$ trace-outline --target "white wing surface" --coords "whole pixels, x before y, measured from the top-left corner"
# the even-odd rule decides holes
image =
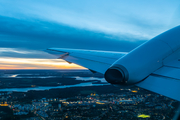
[[[58,58],[63,59],[68,62],[70,63],[74,63],[87,68],[91,70],[99,72],[103,74],[104,74],[107,69],[117,60],[127,54],[128,53],[122,52],[118,52],[100,51],[92,50],[74,49],[56,48],[50,48],[45,51],[47,52],[54,55],[58,56]]]

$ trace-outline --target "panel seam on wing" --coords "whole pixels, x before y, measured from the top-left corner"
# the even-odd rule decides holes
[[[153,73],[149,75],[151,76],[158,77],[171,79],[178,80],[179,82],[180,79],[175,78],[166,76],[161,75]]]
[[[171,66],[165,65],[162,67],[166,67],[173,68],[180,69],[180,67]]]

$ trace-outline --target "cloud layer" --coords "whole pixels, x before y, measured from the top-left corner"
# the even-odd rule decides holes
[[[24,1],[20,0],[15,1],[5,0],[6,1],[0,0],[0,56],[1,54],[0,62],[2,62],[0,68],[5,68],[14,64],[12,68],[36,68],[40,67],[45,68],[42,64],[36,64],[35,59],[41,59],[45,60],[49,58],[51,61],[52,65],[56,64],[55,57],[43,52],[44,49],[53,47],[87,49],[117,51],[128,52],[142,43],[167,30],[178,25],[180,20],[180,0],[175,0],[171,1],[165,0],[152,1],[136,0],[137,1],[129,0],[116,0],[112,1],[108,0],[93,0],[89,1],[79,0],[75,2],[72,0],[61,1],[55,0],[51,2],[47,0],[28,0]],[[21,61],[24,59],[29,59],[33,64],[26,63],[20,65],[18,62],[12,62],[13,64],[7,63],[5,59],[9,60],[14,59]],[[62,68],[68,67],[61,60]],[[72,66],[67,68],[74,68]],[[51,65],[50,69],[52,69]]]

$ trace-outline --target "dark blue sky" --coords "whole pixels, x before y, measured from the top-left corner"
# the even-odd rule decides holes
[[[52,1],[44,0],[28,0],[24,1],[20,0],[15,1],[5,0],[6,1],[0,0],[0,50],[1,58],[6,58],[10,59],[21,58],[26,59],[31,58],[42,59],[55,58],[41,51],[52,47],[85,49],[118,51],[128,52],[142,43],[167,30],[178,25],[180,20],[180,0],[175,0],[171,1],[167,0],[149,1],[139,0],[133,1],[135,0],[116,0],[112,1],[108,0],[93,0],[89,1],[83,0],[78,0],[75,2],[72,0],[61,1],[57,0]]]

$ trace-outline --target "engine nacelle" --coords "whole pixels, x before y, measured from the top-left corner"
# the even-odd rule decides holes
[[[126,85],[130,85],[135,84],[141,81],[147,77],[152,73],[159,68],[163,66],[163,60],[175,51],[180,48],[180,26],[178,26],[161,34],[139,46],[126,55],[119,59],[114,63],[112,65],[105,73],[105,78],[109,83],[113,84]]]

